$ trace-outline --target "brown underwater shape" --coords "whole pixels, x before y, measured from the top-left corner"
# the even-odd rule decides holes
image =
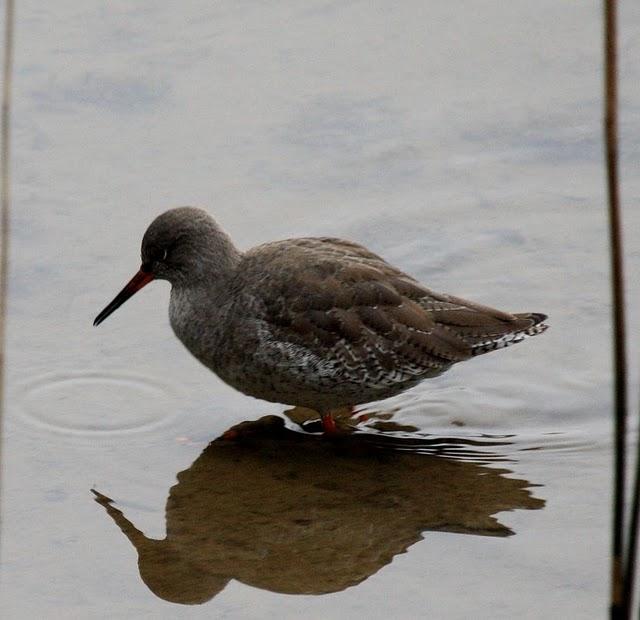
[[[96,498],[136,548],[141,578],[158,597],[181,604],[200,604],[216,596],[233,579],[271,592],[318,595],[340,591],[364,581],[421,539],[424,531],[441,531],[490,536],[508,536],[514,533],[492,516],[501,511],[543,508],[544,501],[531,496],[528,481],[504,477],[508,470],[403,450],[402,440],[394,439],[387,448],[382,437],[375,444],[365,435],[352,435],[333,440],[287,430],[281,418],[270,416],[237,426],[240,441],[214,440],[189,468],[177,475],[178,483],[171,488],[166,507],[166,538],[159,540],[146,538],[105,496],[95,491]],[[415,441],[407,444],[414,451],[417,447]]]

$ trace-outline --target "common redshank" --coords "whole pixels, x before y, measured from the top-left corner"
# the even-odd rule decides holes
[[[448,370],[453,364],[519,342],[546,330],[542,313],[508,313],[453,296],[432,291],[359,244],[336,238],[297,238],[264,244],[241,253],[212,217],[199,208],[183,207],[165,211],[150,224],[142,239],[140,270],[94,320],[96,326],[152,279],[167,279],[171,285],[169,312],[172,329],[189,351],[224,381],[243,393],[265,400],[310,408],[319,412],[325,432],[336,430],[331,411],[389,397]]]

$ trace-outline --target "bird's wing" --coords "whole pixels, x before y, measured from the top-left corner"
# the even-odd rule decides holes
[[[439,329],[431,313],[408,295],[419,285],[375,255],[358,245],[331,239],[304,239],[284,244],[269,244],[255,250],[247,256],[250,271],[262,276],[249,278],[255,283],[253,296],[260,299],[263,319],[271,326],[271,332],[280,339],[306,348],[321,356],[331,357],[352,376],[382,376],[393,374],[399,382],[408,378],[440,373],[455,362],[472,356],[471,348],[447,329]]]
[[[266,244],[246,254],[244,267],[251,276],[254,297],[260,300],[263,318],[278,338],[306,348],[320,355],[329,355],[354,373],[381,376],[393,374],[396,382],[438,374],[457,362],[500,346],[505,346],[523,338],[536,322],[532,315],[513,315],[455,297],[433,292],[365,248],[355,243],[331,238],[309,238]]]

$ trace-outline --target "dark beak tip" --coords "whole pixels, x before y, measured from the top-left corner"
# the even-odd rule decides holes
[[[153,274],[140,269],[134,276],[116,296],[94,319],[93,326],[97,326],[101,323],[135,293],[142,288],[153,279]]]
[[[98,315],[97,315],[93,322],[93,326],[96,327],[100,325],[107,317],[105,313],[103,312],[102,312]]]

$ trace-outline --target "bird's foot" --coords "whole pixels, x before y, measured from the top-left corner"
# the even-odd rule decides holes
[[[356,416],[354,411],[353,419],[357,422],[355,423],[358,424],[366,422],[370,420],[370,414],[364,413],[357,415]]]

